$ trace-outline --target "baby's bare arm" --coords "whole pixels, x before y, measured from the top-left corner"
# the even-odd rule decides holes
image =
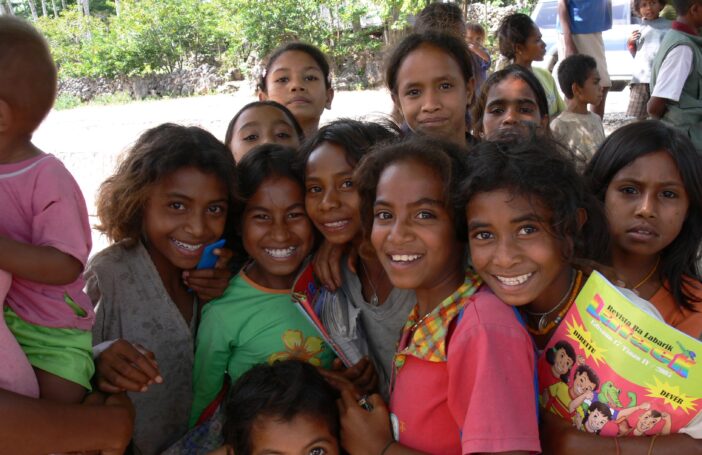
[[[0,269],[5,270],[15,276],[35,282],[51,285],[64,285],[74,282],[79,276],[83,269],[81,262],[74,257],[50,246],[39,246],[20,242],[0,236]]]

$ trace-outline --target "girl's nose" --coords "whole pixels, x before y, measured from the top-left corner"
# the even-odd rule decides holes
[[[185,231],[195,239],[201,238],[205,231],[206,227],[205,221],[202,216],[197,214],[193,214],[188,220],[187,225],[186,223]]]
[[[270,237],[274,240],[279,242],[283,242],[289,239],[290,233],[284,221],[280,220],[281,221],[275,221],[270,231]]]
[[[508,239],[501,240],[498,240],[497,246],[494,253],[493,260],[493,264],[503,271],[507,271],[518,262],[518,255],[512,242]]]
[[[412,237],[411,233],[411,229],[408,228],[404,222],[400,220],[396,220],[396,221],[393,225],[387,240],[397,244],[406,242]]]
[[[335,190],[327,190],[323,195],[320,207],[323,210],[330,210],[339,207],[339,201],[337,193]]]
[[[636,215],[644,217],[654,217],[656,213],[656,195],[652,192],[644,192],[638,202],[636,210]]]
[[[435,112],[441,108],[441,103],[439,102],[439,98],[437,94],[432,90],[427,90],[422,108],[423,111],[428,112]]]

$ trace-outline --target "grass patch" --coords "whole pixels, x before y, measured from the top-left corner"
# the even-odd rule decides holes
[[[59,95],[56,100],[54,104],[54,109],[59,110],[67,110],[75,108],[81,105],[82,103],[79,97],[72,95],[63,93]]]
[[[106,94],[101,94],[94,97],[90,102],[90,104],[97,105],[105,105],[126,104],[130,103],[134,101],[131,97],[128,92],[121,91],[121,92],[110,93]]]

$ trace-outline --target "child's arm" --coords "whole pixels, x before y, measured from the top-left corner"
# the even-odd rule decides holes
[[[469,50],[480,58],[484,61],[486,62],[490,61],[490,56],[485,50],[485,49],[475,44],[469,42],[468,46]]]
[[[570,25],[570,18],[568,8],[568,0],[558,0],[558,14],[565,45],[565,57],[572,55],[577,54],[577,50],[572,37]]]
[[[627,47],[632,57],[636,57],[635,56],[637,52],[637,42],[641,35],[640,31],[638,30],[634,30],[631,34],[627,41]]]
[[[587,399],[588,400],[592,400],[594,396],[593,392],[586,392],[573,399],[569,404],[569,410],[571,413],[576,411],[575,410]]]
[[[146,392],[150,385],[163,383],[154,354],[144,349],[134,345],[123,339],[115,341],[95,358],[95,382],[100,390],[107,393],[116,393],[125,391],[138,392]]]
[[[652,96],[651,97],[648,102],[647,107],[647,111],[653,118],[658,119],[662,118],[665,113],[667,109],[666,105],[667,101],[666,99]]]
[[[16,455],[65,452],[78,452],[98,450],[105,455],[115,455],[122,454],[128,444],[131,437],[134,417],[134,410],[128,398],[123,394],[108,397],[104,405],[68,405],[21,396],[4,390],[0,390],[0,453]]]
[[[685,434],[660,435],[654,440],[649,437],[605,437],[577,430],[564,420],[549,412],[544,412],[542,416],[542,422],[540,432],[543,454],[591,455],[593,453],[608,453],[635,454],[654,453],[658,455],[670,454],[674,455],[683,454],[702,454],[702,440],[695,439]]]
[[[39,246],[15,241],[6,237],[0,236],[0,268],[18,277],[39,283],[51,285],[63,285],[73,283],[79,276],[83,269],[81,262],[74,257],[50,246]]]

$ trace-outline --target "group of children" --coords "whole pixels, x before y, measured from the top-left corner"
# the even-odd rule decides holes
[[[243,107],[230,122],[224,144],[202,128],[165,124],[145,131],[98,191],[99,228],[113,243],[88,261],[90,238],[86,209],[78,186],[58,160],[32,146],[31,135],[49,110],[55,96],[56,72],[43,38],[23,21],[0,17],[0,190],[4,202],[0,224],[0,286],[4,317],[0,322],[2,370],[0,374],[0,453],[38,453],[101,450],[107,453],[281,453],[348,454],[458,453],[590,453],[595,450],[699,452],[699,423],[684,434],[661,434],[653,438],[605,438],[538,411],[534,364],[542,352],[591,272],[583,259],[608,265],[627,287],[651,303],[666,323],[695,338],[702,339],[702,285],[697,263],[702,233],[702,162],[688,136],[657,121],[635,122],[614,132],[598,147],[578,142],[565,146],[553,140],[548,121],[559,103],[529,64],[544,54],[537,27],[517,14],[503,23],[504,49],[516,63],[491,74],[475,92],[475,56],[456,34],[427,30],[407,36],[387,56],[386,83],[403,124],[340,119],[319,128],[320,115],[333,101],[329,64],[318,48],[302,43],[284,44],[269,57],[259,85],[260,100]],[[347,312],[364,345],[361,361],[343,366],[314,323],[293,305],[292,287],[311,269],[317,276],[313,288],[325,287]],[[587,56],[564,61],[558,78],[574,113],[597,101],[598,71]],[[199,267],[205,248],[221,239],[213,263]],[[45,432],[36,438],[37,423]]]

